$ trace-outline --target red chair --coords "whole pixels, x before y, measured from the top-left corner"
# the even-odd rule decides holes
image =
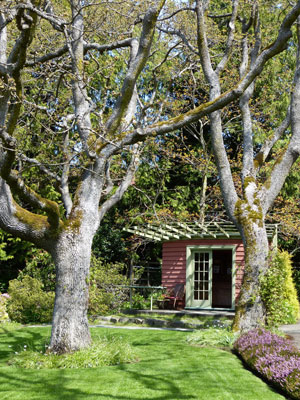
[[[165,307],[165,303],[166,303],[171,306],[172,309],[176,309],[176,304],[180,301],[184,299],[185,293],[185,285],[182,283],[177,283],[174,288],[170,291],[170,293],[165,295],[164,298],[164,309]]]

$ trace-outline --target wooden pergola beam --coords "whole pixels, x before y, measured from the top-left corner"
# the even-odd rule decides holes
[[[217,237],[213,232],[209,231],[207,227],[204,226],[204,224],[200,224],[200,223],[196,221],[197,222],[195,222],[197,226],[201,228],[204,232],[209,235],[216,239]]]
[[[142,231],[142,230],[134,228],[135,229],[127,228],[126,229],[127,232],[135,234],[139,236],[147,238],[160,242],[162,238],[154,234],[150,234],[149,231],[145,232]]]
[[[230,235],[216,222],[214,222],[214,225],[228,238],[230,238]]]
[[[191,228],[186,224],[181,222],[176,222],[176,224],[185,230],[191,233],[195,236],[198,236],[199,234],[200,233]]]
[[[173,231],[179,235],[179,238],[184,237],[190,238],[191,240],[191,235],[190,235],[185,232],[183,232],[179,230],[171,225],[167,224],[163,225],[168,229],[171,229],[169,230]]]
[[[230,238],[236,238],[241,236],[234,224],[227,222],[219,223],[215,221],[212,221],[206,224],[200,224],[197,220],[194,223],[194,228],[186,223],[180,222],[176,222],[176,227],[172,224],[160,224],[156,223],[152,224],[149,223],[143,226],[136,226],[124,229],[128,232],[160,242],[164,240],[178,240],[188,238],[188,239],[197,238],[205,238],[210,237],[216,239],[222,235],[229,239]],[[277,233],[277,224],[267,224],[266,226],[268,238],[272,240],[272,242],[276,243]]]
[[[154,231],[159,233],[159,234],[163,235],[166,240],[175,239],[180,239],[180,237],[179,236],[175,234],[170,232],[171,231],[167,231],[161,227],[161,225],[158,226],[153,224],[154,225],[148,224],[147,225],[148,229],[154,230]]]

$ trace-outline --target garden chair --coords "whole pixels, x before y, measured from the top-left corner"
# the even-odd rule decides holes
[[[183,300],[185,295],[185,285],[182,283],[177,283],[171,291],[170,293],[165,295],[164,298],[164,309],[165,307],[165,303],[172,307],[170,308],[176,309],[176,306],[178,302]]]

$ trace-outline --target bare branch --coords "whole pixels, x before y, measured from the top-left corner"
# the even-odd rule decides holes
[[[174,44],[174,45],[169,48],[164,57],[162,61],[153,68],[152,72],[155,73],[156,71],[157,70],[166,62],[171,52],[178,47],[178,45],[182,42],[180,41],[179,41]]]
[[[217,75],[213,69],[210,56],[207,38],[204,11],[204,7],[203,0],[197,0],[196,3],[197,25],[197,41],[200,58],[201,63],[205,77],[207,81],[211,85],[213,84],[213,80],[215,82],[219,81]]]
[[[53,14],[53,10],[51,10],[51,14],[38,8],[33,6],[29,1],[23,3],[23,2],[19,4],[18,3],[17,10],[25,10],[30,11],[38,16],[51,23],[52,26],[56,29],[62,32],[64,28],[65,25],[67,25],[67,21],[66,21],[60,17]]]
[[[253,95],[255,84],[255,79],[245,91],[241,97],[239,103],[242,117],[243,131],[243,157],[242,180],[244,182],[246,177],[255,176],[256,169],[254,167],[254,162],[253,137],[252,120],[249,102]],[[260,32],[260,24],[257,4],[255,3],[253,7],[252,20],[255,24],[254,28],[255,32],[255,43],[251,53],[251,66],[253,66],[257,58],[260,48],[261,43]],[[248,54],[249,50],[248,45],[247,32],[250,27],[244,25],[242,30],[246,31],[242,41],[242,60],[240,68],[240,78],[244,75],[248,66],[249,58]]]
[[[147,136],[164,134],[183,127],[198,120],[204,116],[209,114],[224,107],[241,96],[246,89],[260,73],[268,60],[285,49],[288,41],[292,37],[291,27],[300,13],[300,3],[299,1],[286,17],[282,23],[275,41],[269,46],[263,50],[257,58],[254,64],[238,83],[230,90],[225,92],[215,99],[202,104],[194,109],[173,118],[159,122],[144,128],[139,128],[131,132],[118,142],[119,146],[132,144],[147,137]],[[107,154],[114,150],[111,146],[102,150]]]
[[[291,94],[291,100],[290,115],[292,136],[284,153],[279,156],[274,165],[270,174],[261,190],[262,206],[265,213],[272,205],[279,192],[281,189],[286,178],[289,173],[292,166],[299,157],[300,153],[300,112],[299,108],[300,102],[300,17],[298,17],[297,24],[297,38],[298,42],[296,71],[294,77],[294,87]],[[283,122],[287,124],[287,119]]]
[[[72,1],[72,14],[73,20],[72,22],[71,37],[65,28],[64,32],[72,64],[72,71],[74,78],[72,81],[72,89],[76,121],[80,137],[82,141],[83,148],[87,156],[91,159],[95,159],[95,153],[90,151],[88,141],[90,135],[91,125],[90,115],[91,107],[91,102],[88,97],[84,75],[84,68],[83,64],[84,54],[84,45],[83,41],[84,23],[81,5],[78,12],[75,5],[75,1]]]
[[[56,203],[46,199],[44,199],[26,186],[24,182],[18,174],[17,172],[12,170],[12,165],[15,158],[15,148],[16,142],[14,138],[8,134],[5,130],[0,130],[0,136],[5,143],[8,147],[6,154],[1,157],[0,162],[0,174],[1,176],[0,181],[3,179],[10,187],[12,191],[16,194],[24,201],[37,208],[46,212],[49,217],[49,223],[55,227],[57,227],[59,223],[59,209]]]
[[[190,50],[193,53],[197,55],[199,55],[198,51],[195,49],[181,30],[175,30],[165,29],[161,27],[158,27],[158,30],[162,32],[167,34],[174,35],[178,36],[183,42]]]
[[[114,187],[114,184],[111,178],[110,173],[110,168],[111,164],[109,159],[106,163],[105,169],[106,183],[106,187],[104,191],[103,190],[103,195],[105,195],[106,196],[110,194]]]
[[[207,16],[210,18],[214,19],[218,19],[227,18],[232,16],[232,13],[227,13],[225,14],[216,15],[214,14],[208,14]]]
[[[44,174],[50,178],[55,180],[58,184],[59,183],[61,182],[61,178],[56,174],[52,173],[44,164],[35,159],[28,157],[23,154],[18,154],[18,158],[22,160],[23,161],[35,166],[36,167]]]
[[[257,171],[263,163],[267,158],[274,145],[282,136],[286,131],[288,128],[290,124],[290,107],[287,112],[287,116],[286,117],[283,121],[280,126],[276,128],[274,132],[270,138],[266,140],[258,154],[256,155],[255,159],[257,167]]]
[[[127,189],[132,183],[138,164],[140,156],[141,150],[141,146],[135,144],[133,147],[132,157],[125,176],[114,194],[101,205],[99,212],[99,216],[100,222],[104,216],[107,212],[109,210],[120,200]]]
[[[9,233],[27,241],[29,240],[38,246],[42,246],[45,250],[51,251],[53,245],[49,235],[50,226],[46,216],[36,215],[29,212],[16,204],[12,197],[10,189],[6,182],[0,178],[0,227]]]
[[[62,176],[60,182],[59,188],[65,208],[67,218],[70,214],[72,209],[73,203],[70,195],[69,188],[68,178],[69,178],[70,163],[71,159],[69,152],[69,131],[66,131],[64,135],[64,142],[63,147],[65,158],[65,162],[63,167]]]
[[[31,189],[27,187],[16,171],[12,171],[10,175],[5,180],[9,185],[12,191],[20,197],[20,199],[34,207],[45,212],[48,216],[48,221],[51,226],[55,229],[59,226],[60,219],[59,214],[59,208],[57,203],[41,197]]]
[[[150,8],[145,15],[143,22],[143,27],[140,39],[138,52],[134,61],[132,62],[124,80],[120,96],[113,112],[107,123],[106,128],[109,135],[114,134],[119,127],[122,119],[126,112],[134,91],[136,81],[146,63],[150,50],[155,29],[156,22],[160,11],[163,6],[165,1],[161,1],[159,5],[155,8]]]
[[[195,9],[195,8],[188,7],[184,7],[184,8],[179,9],[175,11],[171,14],[165,17],[161,18],[158,19],[159,22],[164,21],[170,19],[179,13],[186,11],[193,11],[194,13]]]
[[[238,0],[234,0],[233,3],[233,9],[231,17],[229,24],[229,32],[227,38],[226,49],[223,57],[216,68],[215,72],[218,74],[223,71],[230,57],[232,51],[234,38],[235,26],[235,22],[237,18],[237,15],[239,2]]]
[[[101,53],[112,50],[120,48],[129,47],[133,39],[134,38],[129,38],[123,40],[111,43],[100,45],[97,43],[84,43],[84,53],[86,53],[90,50],[96,50]],[[60,57],[68,52],[68,46],[66,45],[53,52],[47,54],[38,58],[26,62],[25,66],[32,66],[46,62]]]

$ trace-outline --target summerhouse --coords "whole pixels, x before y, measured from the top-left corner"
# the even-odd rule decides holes
[[[157,242],[162,242],[162,286],[170,290],[180,283],[185,285],[185,297],[182,306],[187,309],[221,309],[234,310],[239,295],[243,277],[244,267],[244,249],[240,233],[232,223],[211,221],[203,224],[195,222],[184,223],[180,222],[164,224],[149,224],[142,226],[135,226],[127,230],[130,232]],[[277,241],[277,226],[269,223],[267,230],[269,241],[275,245]]]

